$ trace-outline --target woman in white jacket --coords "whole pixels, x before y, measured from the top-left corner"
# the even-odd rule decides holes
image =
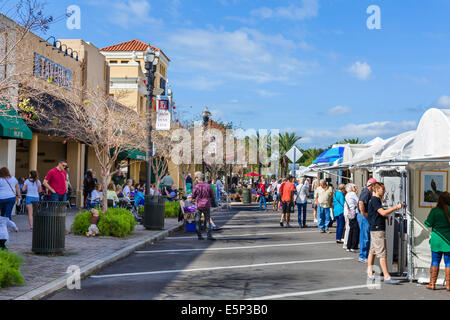
[[[346,185],[346,189],[347,193],[345,197],[344,211],[345,225],[344,241],[343,248],[347,250],[347,245],[350,229],[350,219],[355,217],[357,213],[357,207],[359,199],[358,194],[357,196],[358,190],[355,184],[350,183]]]

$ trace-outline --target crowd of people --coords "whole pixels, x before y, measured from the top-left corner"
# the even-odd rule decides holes
[[[281,211],[280,227],[291,228],[291,215],[297,207],[297,222],[299,228],[307,228],[307,211],[308,199],[312,199],[312,207],[314,211],[314,220],[320,233],[331,234],[330,228],[336,223],[336,243],[340,245],[348,252],[358,253],[358,261],[367,264],[367,280],[375,280],[373,269],[375,257],[379,258],[384,278],[384,283],[396,284],[400,281],[391,278],[387,265],[386,226],[385,217],[403,208],[405,204],[399,204],[391,208],[384,208],[382,202],[385,192],[385,186],[373,178],[368,180],[366,186],[360,193],[356,185],[352,183],[342,184],[335,189],[332,184],[324,180],[302,178],[297,180],[293,177],[268,181],[261,177],[257,182],[245,184],[242,179],[234,182],[228,190],[231,198],[236,201],[243,188],[248,188],[259,204],[259,209],[264,212],[268,210],[268,203],[272,202],[272,210],[276,212]],[[18,228],[10,218],[15,205],[25,197],[25,204],[28,215],[30,230],[33,231],[33,209],[32,202],[41,200],[52,201],[67,201],[71,191],[68,166],[66,160],[62,160],[48,172],[41,183],[37,170],[30,171],[27,178],[15,179],[6,167],[0,169],[0,248],[5,249],[9,238],[8,228],[18,232]],[[150,184],[150,195],[164,196],[168,202],[181,200],[183,205],[189,203],[195,208],[196,228],[199,240],[203,240],[201,220],[207,233],[207,239],[214,240],[210,231],[220,229],[215,225],[210,213],[210,208],[219,206],[224,189],[224,185],[220,178],[205,181],[205,175],[197,171],[194,181],[190,175],[186,178],[186,195],[181,196],[171,176],[167,173],[158,186]],[[432,209],[424,224],[431,229],[431,241],[432,261],[428,289],[434,289],[438,276],[440,263],[444,258],[447,290],[450,290],[450,193],[444,191],[439,197],[437,207]],[[114,175],[106,191],[106,197],[114,208],[124,203],[136,207],[144,205],[146,186],[127,179],[125,173],[119,172]],[[88,209],[101,206],[104,193],[93,170],[89,169],[85,175],[83,185],[84,207]]]
[[[281,211],[280,227],[290,228],[291,216],[297,206],[298,220],[298,228],[306,228],[306,213],[308,198],[312,198],[312,207],[314,211],[314,220],[320,233],[327,234],[331,233],[330,229],[336,221],[336,243],[342,246],[344,250],[358,254],[358,261],[367,264],[367,277],[369,281],[376,281],[373,269],[375,257],[379,259],[385,284],[398,284],[399,280],[392,279],[387,266],[386,223],[387,216],[403,208],[405,204],[399,204],[391,208],[384,208],[382,203],[385,193],[385,186],[372,177],[368,180],[365,188],[359,193],[358,187],[354,183],[342,184],[335,189],[332,184],[324,180],[315,179],[311,182],[307,177],[298,180],[292,177],[267,182],[263,177],[253,186],[259,205],[259,210],[266,211],[268,201],[273,203],[273,212]],[[443,257],[446,268],[446,289],[450,291],[450,220],[449,215],[450,193],[444,192],[440,196],[437,207],[433,209],[425,223],[432,229],[430,244],[432,252],[432,265],[430,271],[430,284],[426,287],[433,290],[438,276],[440,262]]]

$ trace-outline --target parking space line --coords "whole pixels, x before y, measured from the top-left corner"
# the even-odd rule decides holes
[[[249,298],[245,300],[269,300],[280,299],[290,297],[302,296],[316,294],[331,292],[360,289],[367,288],[369,288],[367,284],[363,285],[343,287],[324,289],[308,291],[297,292],[293,293],[282,294],[267,296],[258,297],[254,298]]]
[[[343,257],[345,258],[319,259],[321,260],[307,260],[293,261],[281,262],[267,263],[248,265],[241,265],[218,267],[201,268],[191,269],[169,270],[152,271],[148,272],[128,273],[115,274],[91,276],[89,277],[94,279],[104,278],[123,277],[136,276],[151,275],[173,273],[195,272],[206,271],[211,271],[231,269],[251,268],[276,266],[285,265],[302,264],[309,263],[330,262],[335,261],[354,260],[354,258]]]
[[[267,245],[249,246],[230,247],[218,248],[202,248],[180,249],[157,250],[145,251],[136,251],[135,254],[143,254],[164,253],[182,252],[201,251],[211,251],[230,250],[251,249],[255,249],[275,247],[284,247],[301,246],[306,245],[329,244],[334,244],[336,241],[324,241],[322,242],[306,242],[300,243],[278,244]]]
[[[214,237],[218,239],[224,238],[237,237],[261,236],[270,235],[291,235],[296,234],[294,235],[299,235],[307,233],[318,233],[318,231],[296,231],[294,232],[282,232],[268,233],[250,234],[230,235],[215,235]],[[195,236],[184,236],[182,237],[167,237],[166,240],[187,239],[197,239],[197,237]]]

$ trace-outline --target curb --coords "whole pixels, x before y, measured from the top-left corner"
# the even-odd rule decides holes
[[[137,243],[124,248],[110,255],[100,258],[95,261],[88,264],[80,269],[80,275],[81,279],[84,279],[95,272],[102,269],[110,264],[111,264],[132,254],[133,252],[154,242],[159,241],[176,232],[183,228],[183,224],[175,226],[163,231],[148,239],[143,240]],[[66,275],[58,278],[44,285],[12,299],[13,300],[38,300],[60,289],[64,288],[70,275]]]

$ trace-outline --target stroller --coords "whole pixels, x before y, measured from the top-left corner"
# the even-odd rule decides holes
[[[141,225],[143,222],[143,218],[139,216],[138,212],[138,208],[135,205],[134,198],[130,198],[129,202],[126,198],[119,198],[118,208],[124,208],[130,211],[134,218],[136,222],[140,223]]]

